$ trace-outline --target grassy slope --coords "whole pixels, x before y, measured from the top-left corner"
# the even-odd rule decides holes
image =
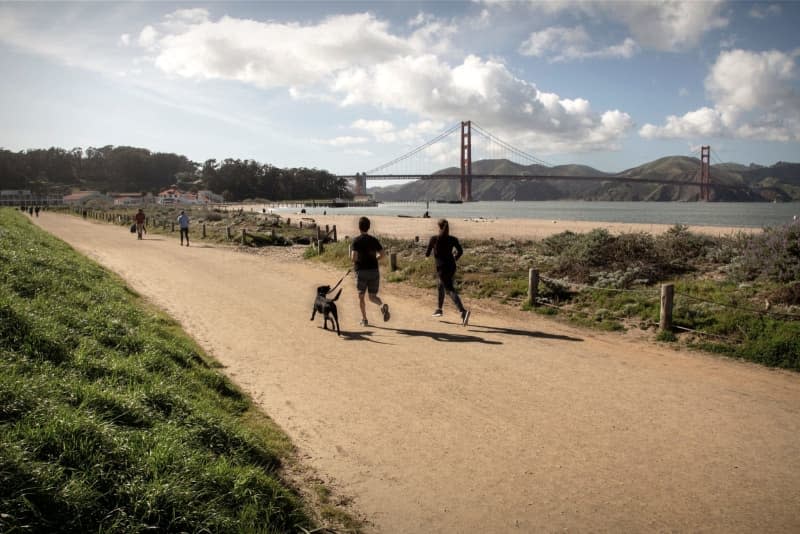
[[[287,532],[311,524],[301,502],[275,474],[292,447],[287,438],[267,421],[255,414],[249,400],[216,370],[199,348],[168,317],[149,309],[118,280],[59,241],[39,230],[12,209],[0,209],[0,481],[0,531],[79,532],[196,531],[227,532]]]

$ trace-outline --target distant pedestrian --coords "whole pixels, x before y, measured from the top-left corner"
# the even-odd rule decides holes
[[[186,242],[186,246],[189,247],[189,216],[182,209],[177,219],[178,224],[179,222],[180,232],[181,246],[183,246],[184,235],[185,236]]]
[[[142,208],[139,208],[138,212],[136,213],[134,218],[136,226],[137,237],[140,241],[142,239],[142,235],[145,227],[146,217],[144,213]]]
[[[35,206],[34,211],[37,218],[39,217],[40,208],[39,206]]]
[[[33,207],[28,207],[28,212],[30,216],[33,216]]]
[[[366,217],[361,217],[358,222],[360,235],[353,239],[350,249],[350,255],[353,263],[360,308],[362,319],[359,325],[368,326],[368,320],[366,314],[365,293],[368,294],[369,300],[379,306],[383,317],[383,321],[388,321],[390,317],[389,307],[378,296],[380,276],[378,260],[383,256],[383,247],[377,239],[368,233],[370,228],[370,220]]]
[[[440,318],[443,314],[443,307],[445,292],[448,294],[460,313],[462,325],[467,326],[469,321],[470,311],[465,308],[454,286],[454,278],[456,271],[456,263],[463,254],[463,249],[457,238],[449,234],[449,222],[445,219],[440,219],[437,224],[439,229],[438,234],[431,237],[428,244],[425,254],[428,258],[432,252],[435,258],[438,283],[437,287],[438,293],[438,305],[432,316]]]

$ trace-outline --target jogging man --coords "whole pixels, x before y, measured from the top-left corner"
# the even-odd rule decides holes
[[[189,218],[185,211],[181,210],[180,214],[177,219],[180,229],[180,245],[183,246],[184,235],[186,240],[186,246],[189,247]]]
[[[369,325],[366,314],[365,293],[368,293],[369,300],[379,306],[384,321],[388,321],[390,317],[389,308],[378,296],[380,276],[378,262],[383,254],[383,247],[377,239],[368,233],[370,226],[370,220],[366,217],[361,217],[358,222],[360,235],[353,239],[350,249],[350,255],[353,263],[362,319],[359,325],[364,326]]]

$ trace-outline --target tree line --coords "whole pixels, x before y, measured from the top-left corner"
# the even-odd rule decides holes
[[[188,191],[210,190],[233,202],[251,199],[261,199],[277,201],[318,198],[352,198],[347,182],[324,170],[304,168],[280,168],[255,161],[227,158],[220,162],[211,158],[201,165],[182,155],[172,153],[152,152],[143,148],[108,145],[100,148],[95,147],[66,149],[54,147],[46,149],[30,149],[16,152],[0,148],[0,189],[17,189],[30,190],[35,194],[68,194],[75,190],[96,190],[106,193],[158,192],[173,185]]]

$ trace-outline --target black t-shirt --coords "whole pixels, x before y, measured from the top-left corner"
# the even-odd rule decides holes
[[[378,269],[377,253],[383,250],[382,246],[376,238],[368,234],[361,234],[354,238],[351,245],[351,249],[357,253],[356,261],[354,263],[354,267],[355,271],[373,269]]]
[[[456,261],[462,256],[463,250],[457,238],[453,236],[448,235],[440,241],[439,235],[435,235],[430,238],[426,253],[426,258],[433,251],[437,266],[455,266]],[[453,253],[454,249],[456,253],[454,257]]]

